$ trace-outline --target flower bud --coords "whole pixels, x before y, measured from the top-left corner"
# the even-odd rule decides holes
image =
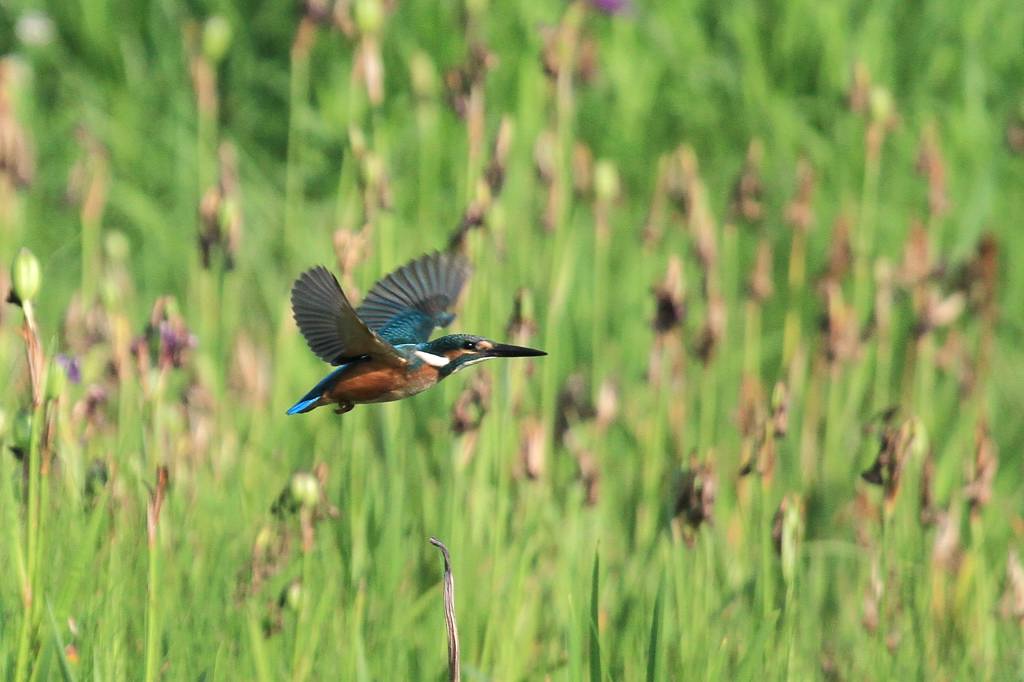
[[[112,261],[120,263],[127,262],[130,257],[131,247],[129,239],[123,232],[116,230],[111,230],[106,232],[104,245],[107,257]]]
[[[371,35],[377,34],[383,24],[384,14],[383,8],[379,0],[359,0],[356,4],[355,11],[357,24],[361,33]]]
[[[791,498],[783,513],[781,545],[781,556],[782,572],[786,583],[790,585],[794,583],[798,566],[800,540],[803,533],[803,522],[801,514],[801,505],[798,498]]]
[[[596,197],[600,200],[609,202],[617,199],[620,191],[620,181],[618,172],[614,164],[607,160],[599,160],[594,167],[594,189]]]
[[[224,57],[230,47],[232,39],[232,29],[230,23],[221,15],[213,15],[204,23],[202,38],[202,47],[204,56],[214,65],[218,64]]]
[[[289,584],[286,589],[284,597],[285,604],[292,610],[297,611],[300,609],[303,596],[302,583],[297,580]]]
[[[875,122],[883,123],[889,120],[893,113],[894,107],[892,96],[888,89],[880,86],[876,86],[871,90],[869,106],[872,118]]]
[[[51,360],[47,375],[45,395],[47,399],[54,400],[60,397],[64,390],[67,382],[67,373],[64,367],[55,359]]]
[[[422,51],[416,51],[412,56],[409,64],[412,87],[417,96],[423,99],[429,99],[437,93],[437,75],[436,70],[429,56]]]
[[[259,531],[254,542],[254,554],[263,555],[271,550],[275,541],[275,532],[271,526],[265,525]]]
[[[308,509],[312,509],[319,503],[320,497],[319,483],[315,476],[307,472],[297,472],[292,477],[290,485],[290,490],[292,497],[304,507]]]
[[[39,261],[29,249],[23,247],[19,251],[12,265],[11,276],[13,291],[19,301],[23,303],[31,302],[39,291],[41,280],[41,273]]]

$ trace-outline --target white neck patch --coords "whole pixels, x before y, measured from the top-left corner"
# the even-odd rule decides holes
[[[433,367],[438,368],[444,367],[451,362],[448,358],[423,351],[415,349],[414,354],[427,364]]]
[[[497,356],[483,356],[471,359],[460,364],[454,369],[452,373],[456,373],[460,371],[466,367],[480,363],[489,360],[493,359]]]

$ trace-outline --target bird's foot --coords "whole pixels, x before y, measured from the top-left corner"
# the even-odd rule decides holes
[[[344,414],[350,411],[354,408],[354,404],[350,403],[341,403],[334,409],[335,413],[339,415]]]

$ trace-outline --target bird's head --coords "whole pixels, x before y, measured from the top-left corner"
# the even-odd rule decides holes
[[[466,334],[452,334],[437,338],[421,346],[421,358],[427,353],[438,360],[425,359],[431,364],[437,366],[442,376],[447,376],[463,368],[489,359],[506,357],[533,357],[547,355],[544,351],[526,347],[504,344],[478,336]],[[442,363],[441,358],[447,361]]]

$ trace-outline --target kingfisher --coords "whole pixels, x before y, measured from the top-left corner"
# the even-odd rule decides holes
[[[434,252],[417,258],[376,282],[357,309],[353,307],[334,275],[324,266],[316,266],[300,275],[290,291],[293,316],[310,349],[320,359],[337,367],[287,410],[288,415],[305,413],[323,405],[334,404],[336,414],[347,413],[357,404],[390,402],[418,394],[466,367],[494,358],[545,356],[546,351],[505,344],[472,334],[451,334],[429,340],[434,328],[447,326],[456,318],[451,310],[471,272],[468,262],[456,253]]]

